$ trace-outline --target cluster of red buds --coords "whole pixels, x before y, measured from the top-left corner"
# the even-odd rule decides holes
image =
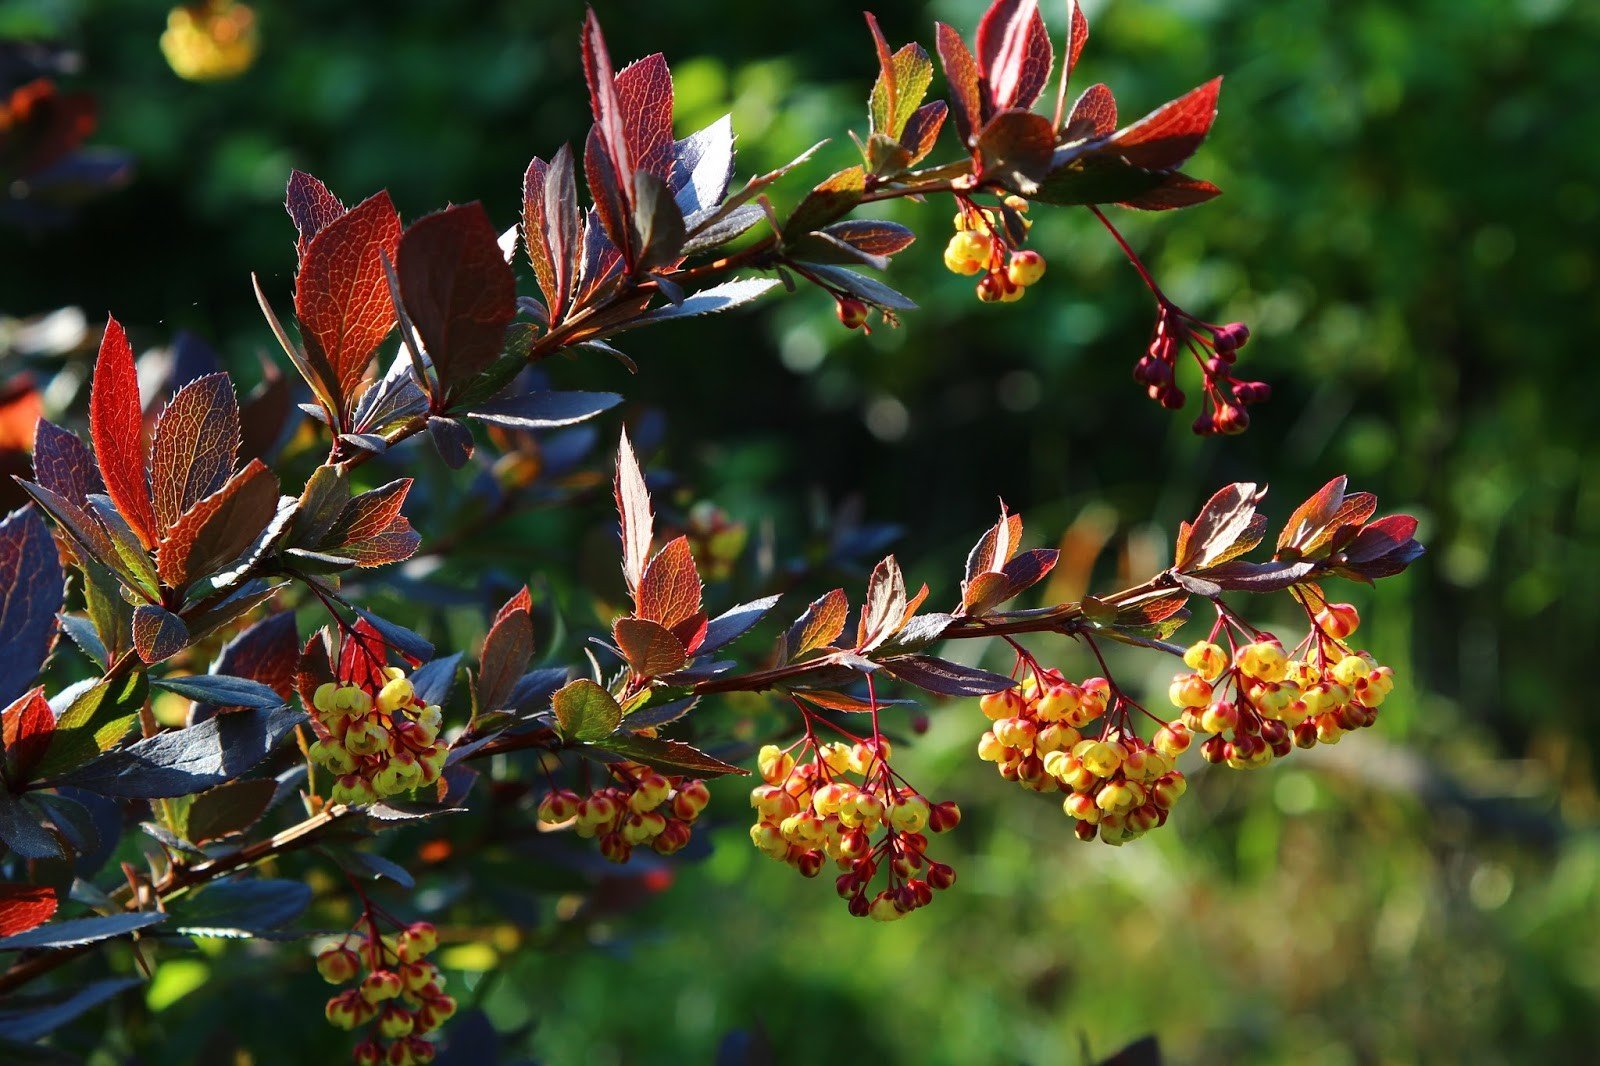
[[[810,734],[786,751],[769,744],[759,752],[758,769],[764,782],[751,792],[751,803],[758,816],[749,833],[755,846],[771,858],[788,863],[807,877],[816,877],[830,858],[842,871],[835,883],[851,914],[880,921],[893,921],[932,901],[933,892],[954,885],[956,873],[949,865],[927,859],[928,838],[924,831],[945,832],[960,822],[960,810],[953,801],[932,804],[890,768],[891,744],[880,736],[851,743],[820,743]],[[884,887],[869,895],[878,873],[885,873]]]
[[[1249,339],[1249,329],[1243,322],[1215,325],[1196,319],[1162,297],[1153,337],[1145,355],[1135,365],[1134,378],[1145,387],[1149,397],[1171,411],[1182,407],[1187,399],[1175,380],[1178,356],[1186,349],[1202,369],[1204,407],[1192,426],[1197,435],[1234,435],[1244,432],[1250,423],[1246,407],[1270,399],[1271,387],[1265,382],[1240,380],[1231,373],[1238,351]]]
[[[375,916],[370,907],[356,928],[315,957],[318,970],[331,985],[356,984],[330,998],[324,1012],[330,1023],[346,1031],[370,1025],[368,1036],[354,1047],[353,1060],[360,1066],[415,1066],[432,1062],[437,1049],[427,1037],[457,1012],[456,1000],[441,990],[444,980],[437,967],[426,958],[437,946],[437,932],[430,922],[413,922],[388,937],[380,934]]]
[[[1272,634],[1251,630],[1247,644],[1234,642],[1232,624],[1226,631],[1229,650],[1209,640],[1194,644],[1185,652],[1185,662],[1193,672],[1176,676],[1168,693],[1174,705],[1183,709],[1181,723],[1194,732],[1210,735],[1199,747],[1206,761],[1236,768],[1260,767],[1298,747],[1308,748],[1320,743],[1335,743],[1347,732],[1374,724],[1381,704],[1394,686],[1394,672],[1367,653],[1354,651],[1344,641],[1360,624],[1356,609],[1350,604],[1326,604],[1314,614],[1310,634],[1290,654]]]
[[[309,748],[309,758],[337,777],[329,798],[336,803],[359,805],[435,783],[438,779],[449,749],[438,741],[442,710],[419,699],[403,670],[391,666],[375,677],[382,687],[330,682],[319,685],[312,697],[312,726],[318,738]]]
[[[1172,807],[1185,791],[1185,778],[1175,767],[1177,756],[1189,746],[1189,732],[1178,723],[1163,724],[1148,743],[1133,730],[1129,711],[1135,707],[1104,677],[1093,677],[1076,684],[1057,670],[1034,670],[1018,686],[981,697],[980,708],[993,725],[978,742],[979,758],[996,763],[1001,775],[1033,791],[1067,791],[1062,809],[1075,820],[1077,837],[1119,845],[1165,823]],[[1102,723],[1096,736],[1086,736],[1084,732],[1097,719]]]
[[[598,839],[601,854],[612,862],[626,863],[636,846],[647,846],[660,855],[674,854],[689,843],[693,824],[709,802],[710,794],[703,780],[663,774],[641,763],[623,761],[606,765],[614,781],[584,796],[569,789],[555,789],[545,795],[538,806],[537,819],[548,828],[572,828],[580,837]]]
[[[966,276],[983,275],[977,285],[977,296],[984,302],[1014,302],[1021,299],[1026,289],[1039,281],[1045,273],[1046,262],[1040,252],[1018,248],[1032,223],[1024,217],[1029,205],[1025,199],[1015,195],[1006,197],[1001,208],[980,208],[965,199],[960,201],[960,210],[954,218],[955,232],[944,251],[944,264],[953,273]]]

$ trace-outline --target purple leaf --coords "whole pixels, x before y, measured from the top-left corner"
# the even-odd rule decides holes
[[[9,704],[29,688],[55,645],[58,631],[56,616],[63,604],[64,578],[54,540],[42,518],[29,507],[12,512],[0,524],[0,652],[0,705]]]
[[[539,390],[515,396],[500,396],[475,407],[467,415],[488,423],[524,430],[553,428],[582,422],[620,403],[621,396],[613,393],[565,392]]]

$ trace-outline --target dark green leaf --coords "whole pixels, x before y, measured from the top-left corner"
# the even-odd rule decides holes
[[[269,777],[223,783],[196,796],[188,808],[184,835],[195,844],[203,844],[245,831],[264,815],[274,798],[277,782]]]
[[[306,716],[299,711],[283,707],[272,710],[253,709],[222,715],[196,725],[146,738],[124,749],[114,751],[56,778],[57,783],[74,785],[103,795],[130,798],[153,798],[185,796],[242,776],[266,757]]]
[[[15,795],[5,788],[0,788],[0,839],[13,853],[24,859],[46,859],[61,856],[61,847],[56,839],[41,823],[41,817],[26,798]]]
[[[948,696],[977,696],[1014,687],[1015,681],[1010,677],[926,655],[907,655],[883,659],[882,666],[895,676],[934,694]]]
[[[243,678],[210,674],[152,679],[153,684],[201,703],[269,709],[285,705],[285,699],[265,684]]]
[[[670,773],[690,773],[698,776],[745,775],[748,771],[718,759],[685,743],[648,737],[629,733],[621,733],[593,742],[594,746]]]
[[[23,933],[0,939],[0,951],[24,950],[39,948],[67,947],[95,942],[121,936],[166,920],[169,915],[156,911],[149,911],[71,919],[49,923]]]
[[[621,396],[614,393],[540,390],[517,395],[499,397],[476,406],[465,414],[482,421],[515,429],[546,429],[575,424],[589,419],[621,402]]]
[[[141,984],[138,978],[110,978],[93,981],[80,987],[73,987],[42,994],[12,994],[0,1003],[0,1033],[4,1033],[6,1039],[25,1043],[38,1040],[123,991]]]
[[[304,914],[312,899],[311,887],[300,881],[265,879],[220,882],[205,888],[192,898],[181,901],[170,908],[174,930],[188,935],[208,937],[245,938],[275,933]]]

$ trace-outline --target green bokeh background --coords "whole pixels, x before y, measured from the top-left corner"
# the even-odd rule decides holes
[[[1032,240],[1051,262],[1047,279],[1019,305],[984,307],[938,263],[949,207],[897,205],[889,212],[925,236],[893,266],[890,280],[925,305],[899,328],[847,335],[820,294],[771,299],[758,310],[623,338],[641,373],[593,359],[555,369],[560,385],[621,390],[669,418],[661,459],[743,521],[799,533],[815,500],[860,496],[866,517],[906,527],[897,549],[912,575],[948,597],[962,553],[1004,497],[1043,544],[1072,524],[1116,528],[1095,585],[1114,588],[1119,569],[1159,564],[1173,526],[1226,480],[1270,481],[1275,517],[1337,472],[1419,516],[1430,553],[1404,577],[1352,595],[1367,616],[1366,641],[1403,676],[1379,728],[1257,774],[1200,774],[1170,827],[1122,850],[1078,844],[1054,804],[1007,787],[973,757],[977,712],[951,704],[907,757],[907,775],[936,798],[959,798],[968,817],[946,849],[962,881],[933,907],[889,928],[850,920],[826,884],[804,882],[748,849],[737,785],[723,786],[719,848],[642,906],[536,952],[456,951],[457,977],[503,1029],[534,1023],[507,1051],[555,1063],[707,1062],[729,1030],[763,1027],[780,1062],[1059,1063],[1155,1032],[1173,1063],[1587,1062],[1600,1036],[1600,843],[1588,672],[1600,611],[1600,485],[1593,391],[1583,369],[1600,323],[1599,7],[1565,0],[1299,0],[1124,0],[1085,4],[1094,28],[1076,82],[1108,81],[1130,118],[1218,72],[1226,75],[1220,122],[1190,170],[1224,187],[1223,199],[1176,215],[1117,217],[1170,293],[1201,316],[1252,324],[1245,364],[1277,390],[1243,439],[1203,439],[1144,399],[1128,375],[1150,328],[1149,298],[1090,216],[1039,209]],[[280,204],[288,168],[310,169],[349,201],[388,187],[406,217],[476,197],[502,226],[515,220],[521,168],[587,129],[574,2],[259,4],[264,47],[256,66],[234,82],[196,86],[173,77],[158,50],[159,4],[13,0],[0,8],[0,32],[56,36],[79,48],[104,115],[96,140],[137,157],[134,184],[87,207],[70,231],[0,235],[0,303],[13,315],[78,304],[92,320],[111,310],[149,344],[184,326],[209,337],[249,381],[268,339],[248,289],[251,270],[286,305],[294,252]],[[675,67],[680,135],[732,111],[745,176],[835,137],[783,202],[850,159],[875,61],[855,5],[651,4],[597,2],[615,57],[665,51]],[[195,1032],[226,1023],[262,1064],[337,1055],[306,966],[233,944],[157,975],[152,1011],[107,1046],[198,1048]],[[534,517],[474,545],[518,579],[578,562],[577,537]],[[933,18],[975,26],[977,1],[877,6],[890,40],[931,40]],[[1165,683],[1149,657],[1126,660],[1130,678]],[[451,528],[444,510],[412,516],[426,536]],[[1091,665],[1045,642],[1071,671]]]

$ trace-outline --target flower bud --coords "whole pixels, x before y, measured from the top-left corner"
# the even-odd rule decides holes
[[[1008,265],[1008,279],[1019,288],[1031,286],[1042,278],[1046,269],[1046,261],[1039,252],[1031,250],[1023,250],[1012,256]]]
[[[762,747],[758,755],[758,768],[764,780],[775,785],[782,783],[794,769],[795,761],[792,755],[782,751],[775,745],[768,744]]]
[[[419,921],[410,924],[400,935],[401,958],[418,959],[436,950],[438,942],[437,929],[431,922]]]
[[[414,698],[414,690],[409,680],[402,676],[391,680],[385,684],[378,694],[377,706],[381,713],[392,714],[411,703]]]
[[[343,984],[353,979],[360,970],[360,961],[355,952],[346,947],[335,947],[320,953],[316,958],[316,966],[320,975],[330,984]]]
[[[903,832],[918,832],[927,825],[930,813],[930,806],[925,798],[917,794],[897,796],[889,808],[889,822],[896,829]]]
[[[377,1022],[380,1033],[386,1038],[392,1040],[410,1034],[414,1026],[412,1013],[399,1005],[391,1004],[384,1007],[379,1013]]]
[[[599,848],[602,856],[611,861],[619,864],[627,862],[631,855],[632,847],[620,832],[612,831],[601,836]]]
[[[953,801],[945,801],[934,805],[929,813],[928,828],[935,833],[940,833],[948,831],[956,827],[961,819],[961,812],[959,806]]]
[[[548,825],[554,825],[566,822],[576,816],[581,800],[577,793],[564,789],[559,789],[546,794],[540,802],[537,811],[538,822]]]
[[[709,803],[710,797],[709,788],[703,780],[695,779],[680,783],[673,797],[672,804],[674,816],[686,822],[693,822]]]
[[[846,328],[854,330],[863,327],[867,321],[868,315],[868,306],[860,300],[849,296],[837,299],[836,312],[839,320]]]
[[[1119,769],[1122,761],[1121,755],[1115,746],[1100,741],[1089,740],[1081,742],[1074,749],[1072,754],[1078,758],[1085,768],[1098,777],[1109,778]]]

